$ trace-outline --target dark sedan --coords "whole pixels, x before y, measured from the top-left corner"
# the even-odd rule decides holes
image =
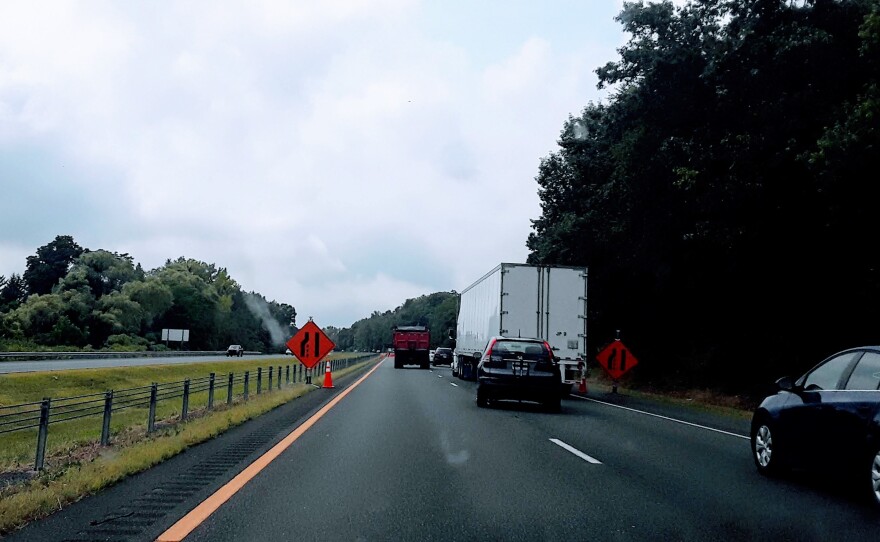
[[[832,469],[851,473],[876,505],[880,506],[880,390],[880,346],[855,348],[838,353],[828,358],[795,381],[788,377],[777,380],[778,392],[766,398],[756,410],[752,419],[751,443],[754,460],[759,473],[770,474],[791,468]]]
[[[453,353],[451,348],[438,348],[435,352],[432,361],[433,365],[451,365]]]

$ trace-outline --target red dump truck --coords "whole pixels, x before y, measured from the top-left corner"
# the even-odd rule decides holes
[[[418,365],[423,369],[429,369],[429,355],[430,333],[429,329],[424,326],[395,326],[393,330],[394,368],[401,368],[405,365]]]

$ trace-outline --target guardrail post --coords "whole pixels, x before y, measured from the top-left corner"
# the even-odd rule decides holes
[[[227,402],[226,400],[227,405],[231,405],[233,398],[233,381],[234,377],[232,372],[228,373],[227,394]]]
[[[155,423],[157,400],[158,384],[154,382],[151,385],[149,407],[148,423],[147,432],[152,433],[155,429]]]
[[[286,369],[285,371],[286,379],[285,377],[286,382],[285,382],[288,386],[290,383],[290,365],[286,365]]]
[[[258,368],[257,375],[257,387],[256,391],[257,395],[261,394],[262,384],[262,368]]]
[[[101,445],[105,446],[109,445],[110,430],[113,396],[113,390],[105,392],[105,396],[102,428],[101,441]]]
[[[187,419],[188,411],[189,396],[190,386],[190,380],[188,379],[184,381],[183,394],[181,415],[180,417],[181,421],[185,421]]]
[[[281,372],[282,367],[278,365],[277,370],[277,389],[281,390],[282,383],[281,376],[282,370]]]
[[[209,376],[209,381],[208,400],[207,409],[213,409],[214,400],[215,380],[215,374],[213,371]]]
[[[35,470],[39,471],[44,468],[44,462],[48,429],[51,398],[43,398],[40,407],[40,417],[38,435],[36,456],[35,463]]]
[[[269,366],[269,376],[268,387],[268,391],[271,392],[273,387],[273,378],[274,366]]]
[[[249,371],[245,371],[244,376],[244,390],[243,392],[244,400],[247,401],[249,397]]]

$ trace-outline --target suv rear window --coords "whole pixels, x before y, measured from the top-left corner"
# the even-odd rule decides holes
[[[522,357],[523,360],[540,362],[549,361],[551,357],[549,352],[543,344],[530,341],[510,340],[498,340],[492,347],[491,356],[493,360],[496,360]]]

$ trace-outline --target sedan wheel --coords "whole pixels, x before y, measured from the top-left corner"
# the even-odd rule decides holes
[[[769,474],[777,471],[779,462],[771,428],[768,422],[760,422],[753,430],[752,439],[753,457],[758,471],[762,474]]]
[[[878,449],[873,456],[871,467],[871,486],[873,501],[875,505],[880,506],[880,449]]]

